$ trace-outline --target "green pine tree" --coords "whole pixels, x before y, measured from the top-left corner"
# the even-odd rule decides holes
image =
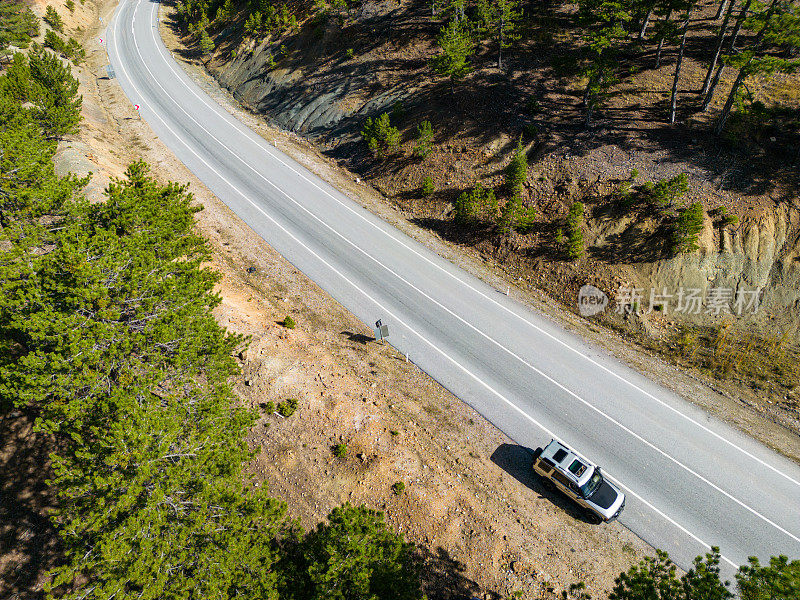
[[[419,600],[423,598],[420,587],[419,566],[415,559],[413,547],[387,528],[382,513],[369,509],[346,504],[333,510],[328,517],[328,522],[319,525],[302,540],[296,561],[292,565],[288,588],[282,596],[290,599],[327,600]]]
[[[584,205],[580,202],[574,202],[570,208],[566,221],[566,233],[567,255],[570,260],[576,260],[582,256],[584,252],[584,239],[583,235],[584,213]]]
[[[46,9],[45,14],[43,18],[45,22],[49,25],[55,30],[59,32],[63,33],[63,20],[52,5],[48,5]]]
[[[416,133],[416,144],[414,148],[414,155],[420,158],[424,158],[432,151],[433,131],[430,121],[424,119],[417,128]]]
[[[751,42],[736,54],[728,55],[724,59],[726,63],[738,68],[738,74],[732,86],[725,104],[713,128],[714,135],[720,135],[724,128],[745,81],[748,77],[769,75],[779,72],[790,72],[800,68],[800,59],[783,51],[786,48],[800,46],[800,4],[795,0],[752,1],[752,14],[744,20],[744,27],[756,33]]]
[[[432,67],[439,74],[448,77],[451,82],[451,92],[453,92],[455,81],[460,80],[473,69],[469,61],[474,49],[474,43],[467,27],[463,22],[454,18],[440,30],[437,43],[443,52],[432,60]]]
[[[697,202],[691,205],[687,208],[680,210],[674,227],[672,243],[672,249],[673,253],[687,253],[699,249],[698,236],[703,231],[704,225],[704,211],[701,203]]]
[[[215,45],[212,39],[208,33],[206,28],[201,28],[199,36],[199,45],[200,51],[202,56],[208,59],[215,48]]]
[[[579,22],[583,29],[583,38],[588,48],[589,58],[582,71],[587,80],[583,101],[586,125],[590,125],[594,110],[602,103],[605,93],[618,79],[617,72],[618,64],[616,58],[621,41],[627,37],[627,27],[632,17],[626,0],[579,0]]]
[[[518,23],[523,13],[518,9],[519,3],[517,0],[495,0],[496,6],[494,11],[495,21],[496,40],[498,45],[497,66],[499,70],[503,70],[503,50],[510,47],[513,43],[519,39],[518,28]]]
[[[509,164],[506,168],[505,179],[505,186],[512,195],[521,195],[527,175],[527,171],[528,165],[527,160],[527,156],[521,141],[519,141]]]
[[[397,151],[399,147],[401,137],[398,128],[391,125],[391,119],[388,112],[384,112],[377,118],[373,120],[370,116],[365,122],[364,127],[361,132],[362,139],[367,142],[369,148],[379,156],[384,156]]]
[[[769,566],[762,566],[756,557],[750,557],[749,564],[741,567],[736,575],[737,584],[742,600],[796,600],[800,595],[800,560],[790,560],[784,555],[770,557]]]
[[[38,19],[31,9],[13,0],[0,0],[0,57],[5,56],[8,48],[12,44],[21,48],[27,48],[32,37],[38,36],[39,32]]]
[[[30,87],[29,100],[36,106],[35,113],[46,135],[58,139],[70,134],[77,133],[81,118],[80,111],[82,103],[82,97],[78,95],[79,83],[72,75],[69,66],[64,64],[52,53],[36,45],[29,52]]]

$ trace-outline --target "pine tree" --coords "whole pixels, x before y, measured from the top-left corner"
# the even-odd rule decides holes
[[[416,133],[416,138],[417,142],[414,149],[414,153],[416,157],[424,158],[429,154],[432,149],[433,131],[430,121],[424,119],[417,128]]]
[[[400,143],[400,133],[397,127],[391,125],[389,113],[384,111],[377,119],[367,118],[364,127],[361,132],[362,139],[367,142],[369,148],[379,156],[384,156],[396,151],[399,147]]]
[[[451,92],[454,92],[454,83],[462,78],[471,71],[472,67],[468,60],[474,50],[474,43],[466,26],[460,20],[453,19],[441,30],[436,42],[443,52],[432,60],[432,67],[436,72],[449,78],[451,82]]]
[[[405,542],[401,536],[388,530],[382,513],[362,507],[346,505],[332,509],[327,522],[319,525],[300,542],[296,560],[288,563],[286,571],[290,572],[281,597],[299,600],[358,600],[364,598],[375,600],[422,600],[419,575],[419,566],[414,557],[413,546]]]
[[[57,571],[53,585],[71,584],[62,598],[228,598],[232,589],[247,597],[274,597],[273,541],[282,524],[284,507],[261,492],[247,492],[242,485],[242,463],[251,456],[243,436],[256,417],[238,405],[226,381],[238,368],[230,355],[242,339],[225,335],[210,312],[220,299],[212,293],[217,276],[199,266],[208,259],[208,247],[193,231],[194,205],[182,185],[161,186],[151,179],[143,162],[133,164],[122,181],[111,183],[106,203],[74,202],[63,219],[49,253],[5,256],[5,275],[17,268],[16,277],[5,277],[0,314],[4,334],[18,342],[21,351],[13,363],[0,363],[0,396],[40,411],[39,428],[56,438],[58,451],[52,457],[60,508],[55,515],[67,560]]]
[[[646,200],[660,210],[664,210],[671,209],[679,199],[687,193],[689,188],[688,177],[685,173],[681,173],[671,178],[661,180],[654,184],[650,182],[645,183],[641,188]]]
[[[630,12],[626,3],[621,0],[581,0],[579,4],[579,22],[583,28],[583,37],[589,49],[589,62],[582,71],[587,80],[583,101],[586,125],[590,125],[594,109],[600,104],[603,94],[617,81],[616,72],[616,52],[620,41],[626,37],[626,26],[631,19]]]
[[[497,66],[500,71],[503,68],[502,55],[504,49],[510,47],[513,42],[519,39],[519,35],[517,32],[518,22],[522,14],[518,9],[519,3],[515,0],[496,0],[495,18],[495,22],[498,50]]]
[[[750,557],[749,564],[741,567],[736,575],[737,583],[742,600],[794,600],[800,596],[800,560],[790,560],[784,555],[770,557],[769,566],[762,566],[756,557]]]
[[[50,25],[53,29],[59,32],[63,33],[63,20],[57,12],[52,5],[48,5],[46,9],[45,14],[43,18],[46,23]]]
[[[661,65],[664,43],[675,41],[678,37],[679,30],[676,23],[672,18],[675,12],[680,10],[684,0],[665,0],[663,4],[658,5],[659,12],[665,17],[658,21],[654,27],[655,32],[658,39],[654,68],[659,69]]]
[[[639,19],[638,19],[641,24],[638,35],[639,41],[644,40],[649,23],[653,13],[657,4],[657,0],[640,0],[634,3],[638,10]]]
[[[675,122],[677,109],[678,86],[688,30],[690,18],[695,4],[695,0],[689,0],[681,30],[681,39],[677,58],[670,99],[670,108],[669,121],[671,124]]]
[[[206,28],[202,28],[200,31],[199,40],[199,46],[202,57],[210,58],[211,53],[215,50],[215,45],[212,39],[208,33]]]
[[[10,63],[6,70],[4,76],[0,77],[0,93],[6,99],[20,104],[29,101],[31,94],[31,78],[28,58],[24,53],[16,52],[13,55]],[[24,110],[19,106],[20,111]]]
[[[800,67],[800,60],[778,51],[783,48],[800,46],[800,7],[795,0],[772,0],[768,2],[753,2],[754,14],[745,19],[745,27],[758,33],[748,47],[737,54],[727,58],[728,62],[739,69],[737,76],[730,91],[724,107],[713,128],[714,135],[719,135],[724,128],[740,89],[746,78],[755,75],[766,75],[778,72],[788,72]]]
[[[609,596],[610,600],[692,600],[701,598],[705,600],[727,600],[733,596],[727,589],[727,584],[719,581],[719,566],[720,559],[719,548],[712,547],[711,552],[702,557],[695,558],[692,568],[679,579],[676,567],[666,552],[657,549],[655,557],[647,557],[624,573],[617,577],[613,590]]]
[[[527,176],[527,170],[528,166],[526,153],[521,141],[519,141],[511,160],[506,168],[505,179],[505,183],[506,187],[512,195],[520,195]]]
[[[490,0],[476,0],[475,15],[472,22],[473,32],[477,39],[482,40],[488,39],[494,30],[496,21],[496,11],[497,5]]]
[[[566,233],[567,255],[570,260],[576,260],[582,256],[584,251],[584,239],[583,235],[584,213],[584,205],[579,202],[574,202],[570,208],[566,221]]]
[[[729,55],[733,53],[735,49],[737,39],[745,18],[748,13],[753,0],[746,0],[739,13],[734,28],[725,45],[725,53]],[[712,77],[703,101],[702,106],[703,111],[707,110],[714,96],[718,84],[725,67],[725,60],[720,60],[721,56],[717,56],[717,65],[715,73]],[[731,4],[732,8],[736,3],[732,0]]]
[[[455,222],[463,226],[470,226],[475,224],[484,218],[493,218],[497,213],[497,208],[498,204],[493,190],[489,188],[484,188],[482,184],[478,183],[473,189],[467,192],[462,192],[456,200],[454,204],[454,218]]]
[[[704,211],[701,203],[697,202],[691,205],[687,208],[680,210],[678,216],[673,233],[672,248],[673,253],[687,253],[698,249],[698,235],[702,232],[704,225]]]
[[[0,56],[5,55],[8,46],[12,44],[19,47],[27,47],[32,37],[38,36],[39,32],[38,20],[30,8],[24,6],[12,0],[0,0]]]
[[[712,56],[706,76],[700,93],[704,96],[708,93],[710,87],[713,74],[718,64],[727,31],[728,25],[733,13],[736,4],[736,0],[730,0],[729,4],[722,23],[718,29],[714,53]],[[724,3],[724,2],[720,4],[720,9]]]
[[[52,53],[38,46],[34,46],[29,55],[29,66],[31,82],[30,99],[36,107],[35,113],[46,135],[59,139],[69,134],[76,133],[81,119],[80,112],[82,97],[78,95],[79,83],[72,75],[69,66],[64,64]]]

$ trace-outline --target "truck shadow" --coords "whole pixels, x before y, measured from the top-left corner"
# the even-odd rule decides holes
[[[557,490],[553,485],[537,476],[532,470],[533,456],[534,450],[521,445],[504,443],[499,446],[492,454],[490,460],[519,482],[538,494],[540,498],[544,498],[577,520],[587,523],[592,523],[592,519],[583,509]]]

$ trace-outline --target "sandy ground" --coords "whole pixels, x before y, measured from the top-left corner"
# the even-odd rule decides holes
[[[241,355],[242,376],[236,387],[243,403],[261,411],[261,418],[248,437],[258,456],[250,467],[255,478],[288,503],[291,515],[308,527],[323,519],[332,507],[348,500],[384,510],[391,525],[422,547],[426,559],[425,578],[431,597],[504,597],[519,591],[529,598],[554,596],[574,581],[584,581],[594,598],[603,597],[616,575],[653,549],[618,523],[600,526],[587,524],[566,500],[545,490],[528,475],[528,454],[388,346],[371,341],[371,332],[259,238],[177,160],[138,116],[116,82],[105,78],[106,53],[97,40],[115,5],[114,1],[87,0],[72,16],[60,8],[69,29],[82,26],[88,58],[80,73],[84,103],[84,124],[80,136],[58,153],[61,168],[95,173],[87,193],[96,200],[111,176],[120,176],[128,162],[142,156],[159,179],[187,182],[204,210],[198,214],[198,228],[214,247],[213,267],[224,275],[219,290],[223,300],[216,313],[219,321],[231,331],[253,336],[248,350]],[[251,115],[239,110],[197,65],[186,66],[196,79],[257,131],[400,228],[502,290],[506,287],[500,268],[411,225],[404,215],[297,137],[270,128]],[[622,340],[553,307],[543,295],[511,285],[511,293],[606,346],[641,369],[718,413],[743,420],[742,426],[791,450],[797,440],[782,437],[781,429],[742,412],[732,402],[654,358],[627,347]],[[40,597],[43,561],[10,554],[17,540],[48,532],[46,523],[25,527],[4,535],[0,556],[0,597]],[[265,404],[297,397],[299,410],[289,418],[264,412]],[[17,498],[21,511],[41,521],[42,506],[27,489]],[[18,439],[42,444],[22,426],[14,428]],[[346,443],[347,456],[335,459],[330,446]],[[289,331],[278,324],[288,314],[296,320],[297,328]],[[402,480],[406,491],[395,495],[390,486]],[[26,578],[13,580],[6,574],[27,572]],[[4,486],[3,493],[15,494],[13,486]]]

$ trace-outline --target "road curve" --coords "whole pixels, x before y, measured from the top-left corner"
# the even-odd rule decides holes
[[[391,327],[391,343],[401,352],[408,352],[415,363],[521,445],[532,449],[555,437],[604,467],[605,473],[625,490],[629,501],[620,521],[648,542],[667,551],[679,565],[689,567],[692,558],[712,545],[721,546],[726,576],[753,554],[764,560],[779,552],[800,559],[800,467],[724,424],[560,327],[543,315],[506,297],[380,220],[245,127],[193,83],[165,48],[157,32],[158,3],[142,0],[122,0],[107,30],[106,47],[121,87],[159,137],[219,197],[271,245],[367,325],[380,318]]]

